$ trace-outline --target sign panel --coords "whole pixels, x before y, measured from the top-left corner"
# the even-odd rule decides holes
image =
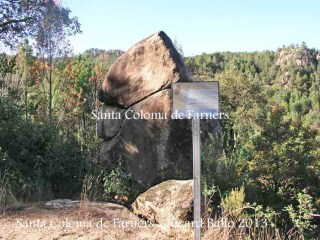
[[[217,114],[219,114],[219,82],[215,81],[210,81],[206,82],[190,82],[172,83],[172,93],[173,99],[172,110],[173,118],[188,119],[196,118],[203,119],[216,119]]]

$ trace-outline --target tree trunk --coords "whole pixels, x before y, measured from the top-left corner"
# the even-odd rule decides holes
[[[49,61],[49,66],[50,64],[49,73],[49,122],[51,126],[52,122],[52,57],[50,54]]]
[[[25,117],[27,121],[28,115],[28,104],[27,99],[28,101],[27,96],[28,92],[27,91],[27,81],[25,78]]]

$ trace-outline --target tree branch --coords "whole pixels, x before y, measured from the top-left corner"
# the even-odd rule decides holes
[[[16,19],[10,20],[6,22],[2,23],[0,23],[0,32],[2,28],[4,28],[9,25],[13,24],[26,22],[32,19],[32,17],[27,17],[23,19]]]

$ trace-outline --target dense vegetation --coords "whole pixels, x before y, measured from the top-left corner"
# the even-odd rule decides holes
[[[303,44],[280,48],[275,52],[234,53],[226,52],[200,55],[186,58],[186,62],[191,70],[195,79],[210,80],[216,80],[220,82],[222,112],[228,112],[231,116],[229,120],[222,122],[223,133],[220,140],[224,146],[221,156],[217,158],[217,154],[213,149],[217,141],[208,140],[204,148],[204,185],[219,188],[219,194],[214,197],[216,205],[233,189],[244,187],[246,197],[243,201],[260,204],[265,207],[270,207],[279,213],[282,219],[289,219],[288,208],[289,204],[298,205],[297,196],[304,194],[312,206],[306,216],[312,215],[320,210],[320,153],[319,149],[320,109],[320,101],[319,80],[320,74],[319,51],[312,49]]]
[[[79,197],[83,181],[89,170],[93,170],[97,155],[97,150],[99,146],[99,140],[96,135],[96,123],[90,112],[98,107],[97,93],[99,85],[111,63],[119,55],[119,51],[102,51],[97,58],[94,54],[95,50],[90,50],[83,54],[55,60],[55,64],[52,70],[52,108],[49,107],[49,82],[47,76],[49,69],[47,62],[43,61],[32,54],[32,48],[24,43],[19,50],[18,54],[14,57],[1,53],[0,60],[2,81],[0,105],[0,154],[1,158],[0,179],[2,187],[6,188],[4,195],[9,195],[24,201],[42,200],[60,197]],[[13,200],[5,199],[0,196],[0,200],[4,204]],[[51,108],[51,118],[49,113]]]
[[[130,176],[121,164],[115,169],[102,169],[96,163],[99,141],[96,136],[96,124],[90,112],[100,106],[96,94],[109,67],[123,51],[113,50],[89,49],[84,54],[73,55],[66,36],[80,32],[80,25],[75,17],[70,17],[70,11],[51,1],[14,1],[14,6],[7,1],[0,1],[2,17],[8,21],[0,24],[0,40],[17,51],[15,56],[0,53],[0,207],[6,206],[12,203],[38,201],[60,197],[79,198],[81,193],[92,199],[102,199],[125,204],[133,199]],[[186,57],[185,61],[195,79],[220,81],[221,110],[230,114],[230,119],[220,122],[223,130],[220,139],[210,139],[203,145],[203,175],[204,195],[211,197],[216,214],[219,204],[226,210],[245,206],[245,202],[250,202],[267,217],[278,215],[287,220],[279,227],[294,227],[300,235],[315,236],[313,216],[320,212],[320,90],[320,55],[318,50],[309,48],[303,44],[279,48],[276,52],[271,51],[248,53],[237,53],[225,52]],[[33,39],[31,44],[25,38]]]
[[[222,111],[229,112],[231,118],[223,123],[223,156],[226,160],[235,165],[235,176],[237,176],[228,187],[237,186],[242,182],[260,190],[258,195],[254,194],[257,201],[268,201],[268,203],[279,200],[284,201],[289,200],[304,188],[315,197],[316,202],[320,202],[319,182],[320,178],[319,159],[319,131],[320,125],[319,112],[320,96],[319,85],[320,67],[316,58],[318,52],[314,49],[309,49],[303,44],[299,46],[292,46],[280,49],[276,52],[250,53],[221,53],[207,54],[185,59],[195,78],[216,80],[220,82],[222,100],[221,105]],[[264,193],[270,197],[265,198]]]
[[[71,17],[70,10],[60,5],[55,1],[0,1],[0,34],[1,42],[17,52],[15,56],[0,53],[0,208],[21,202],[37,201],[62,197],[79,198],[84,179],[88,172],[93,170],[99,144],[95,133],[96,123],[91,118],[90,112],[98,106],[97,95],[98,88],[111,63],[118,57],[121,51],[107,51],[95,49],[91,49],[78,56],[73,56],[67,36],[76,34],[80,32],[80,25],[76,17]]]

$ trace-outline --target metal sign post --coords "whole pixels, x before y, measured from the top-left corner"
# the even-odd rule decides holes
[[[174,119],[192,119],[192,130],[193,152],[193,169],[194,191],[194,240],[201,240],[201,228],[202,224],[201,213],[201,158],[200,119],[204,119],[219,113],[219,83],[215,81],[209,82],[180,82],[172,84],[172,93],[173,101],[172,110]]]
[[[201,144],[200,133],[200,119],[192,119],[192,129],[193,151],[193,169],[194,191],[194,239],[196,240],[200,240],[201,238],[201,167],[200,148]]]

